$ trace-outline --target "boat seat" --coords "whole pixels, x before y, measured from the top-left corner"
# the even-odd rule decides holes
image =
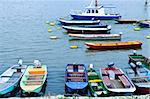
[[[121,81],[124,86],[124,87],[129,88],[131,87],[131,85],[128,79],[123,75],[122,76],[118,76],[118,77]]]
[[[43,82],[43,80],[25,80],[27,81],[22,81],[27,85],[41,85]]]
[[[114,72],[116,76],[120,76],[124,74],[118,69],[117,69],[115,70],[114,71]]]
[[[103,76],[103,81],[106,85],[107,87],[112,88],[113,87],[111,82],[110,81],[109,77],[107,76]]]
[[[26,75],[26,77],[31,77],[40,76],[44,76],[44,74],[28,74],[30,75]]]
[[[97,76],[97,73],[93,72],[88,72],[88,75],[91,76]]]
[[[108,76],[109,75],[106,70],[102,69],[102,75],[104,76]]]
[[[69,77],[83,77],[85,75],[83,74],[68,74]]]
[[[98,83],[93,82],[92,81],[91,86],[98,86]]]
[[[84,77],[67,77],[68,80],[74,82],[72,81],[78,82],[78,81],[82,82],[85,81],[86,78]]]

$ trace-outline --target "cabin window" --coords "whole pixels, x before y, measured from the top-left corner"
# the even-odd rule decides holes
[[[90,10],[88,10],[87,13],[90,13]]]
[[[92,13],[94,13],[94,10],[92,10]]]
[[[96,10],[96,13],[98,13],[98,10]]]

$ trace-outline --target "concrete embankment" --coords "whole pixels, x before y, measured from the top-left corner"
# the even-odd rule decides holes
[[[141,95],[127,96],[120,96],[106,97],[64,97],[63,95],[51,96],[37,97],[24,97],[21,99],[150,99],[150,94],[146,94],[148,95]],[[20,97],[12,97],[9,99],[20,99]]]

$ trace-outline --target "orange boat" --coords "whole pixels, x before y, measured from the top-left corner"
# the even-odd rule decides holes
[[[141,48],[142,42],[138,41],[130,41],[126,42],[121,42],[107,43],[88,43],[84,44],[88,47],[88,49],[103,50],[107,50],[120,49],[137,49]]]

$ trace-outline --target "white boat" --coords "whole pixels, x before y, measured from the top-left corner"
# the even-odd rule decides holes
[[[72,38],[70,39],[77,40],[121,40],[121,35],[123,34],[119,33],[121,34],[67,34]]]
[[[91,6],[86,7],[84,11],[72,11],[70,15],[72,15],[70,16],[74,18],[72,19],[78,19],[87,20],[91,19],[90,20],[94,18],[95,19],[101,19],[99,20],[106,19],[118,19],[122,17],[117,13],[116,12],[114,13],[110,12],[112,13],[106,13],[105,9],[112,9],[113,8],[114,10],[115,7],[110,7],[112,6],[107,7],[101,6],[103,5],[98,6],[97,0],[93,0],[92,1],[90,5]],[[94,1],[95,1],[95,5],[94,6]]]
[[[100,20],[69,20],[59,19],[59,22],[63,25],[93,25],[101,23],[100,22]]]
[[[13,90],[18,87],[19,83],[19,82],[25,71],[27,67],[26,65],[22,65],[22,60],[21,60],[17,63],[20,63],[18,65],[14,65],[9,68],[3,73],[0,75],[0,96],[4,95],[8,95],[6,94],[13,92],[11,91],[15,91]]]
[[[66,29],[68,33],[82,34],[107,34],[108,33],[109,35],[111,28],[112,27],[108,25],[107,27],[89,27],[75,26],[61,26],[65,29]]]
[[[122,70],[122,69],[115,67],[113,67],[114,64],[112,63],[110,64],[109,64],[107,68],[101,68],[100,70],[100,74],[102,78],[105,88],[112,93],[130,93],[135,91],[136,89],[136,88],[130,79],[125,74]]]

